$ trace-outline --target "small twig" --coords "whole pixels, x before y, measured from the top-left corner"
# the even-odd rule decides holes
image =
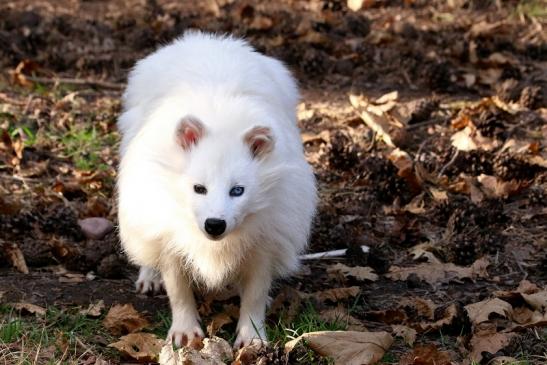
[[[78,79],[72,78],[50,78],[29,76],[25,76],[25,78],[31,81],[40,83],[49,84],[64,84],[79,85],[95,87],[107,89],[118,90],[123,90],[124,85],[118,83],[114,83],[105,81],[95,80]]]
[[[456,151],[450,161],[442,167],[438,174],[439,179],[440,178],[448,168],[454,164],[459,154],[459,150],[456,150]]]
[[[329,258],[344,256],[346,253],[347,249],[341,249],[337,250],[323,252],[315,253],[300,255],[299,258],[303,260],[315,260]],[[364,253],[369,252],[369,247],[365,245],[362,245],[361,248]]]
[[[424,140],[420,145],[418,150],[414,158],[414,161],[417,162],[420,156],[422,151],[424,148],[426,144],[430,139],[432,137],[429,137],[425,139]]]
[[[411,124],[405,127],[406,132],[407,131],[419,128],[425,126],[432,125],[430,124],[435,124],[439,122],[439,119],[433,119],[423,122],[419,123]]]
[[[524,269],[519,261],[519,260],[516,255],[514,251],[512,251],[512,254],[515,259],[515,261],[519,269],[522,273],[524,276],[522,280],[525,280],[527,278],[528,274]]]

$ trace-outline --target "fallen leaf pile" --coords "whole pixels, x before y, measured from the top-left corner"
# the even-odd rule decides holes
[[[528,328],[540,327],[547,325],[547,291],[525,280],[523,280],[515,291],[502,291],[495,293],[496,297],[467,305],[465,309],[473,326],[473,335],[469,344],[471,360],[480,362],[485,353],[495,354],[506,346],[518,335],[518,331]]]

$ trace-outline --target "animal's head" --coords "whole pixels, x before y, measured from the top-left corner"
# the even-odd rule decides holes
[[[246,130],[237,132],[231,131],[211,133],[198,118],[187,116],[181,120],[176,133],[177,142],[188,155],[188,164],[185,170],[183,182],[185,193],[191,203],[196,224],[210,240],[219,240],[236,231],[247,217],[263,207],[268,197],[264,197],[261,165],[269,156],[274,148],[274,137],[270,128],[258,125]]]

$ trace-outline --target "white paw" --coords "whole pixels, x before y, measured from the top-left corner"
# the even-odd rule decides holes
[[[251,345],[255,346],[266,346],[268,343],[263,324],[260,327],[256,326],[256,328],[251,324],[247,325],[243,325],[239,326],[238,335],[234,343],[234,348],[237,349]]]
[[[141,267],[139,272],[139,276],[136,282],[136,289],[137,293],[148,294],[157,294],[163,291],[163,282],[161,278],[161,274],[157,270],[147,267]]]
[[[183,347],[187,346],[192,347],[196,347],[201,341],[204,337],[204,333],[197,321],[193,321],[196,323],[186,325],[184,324],[178,324],[174,323],[171,327],[168,334],[168,340],[171,339],[172,343],[177,347]]]

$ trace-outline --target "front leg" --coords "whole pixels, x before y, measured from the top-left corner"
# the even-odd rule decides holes
[[[181,271],[177,264],[171,263],[162,269],[162,274],[165,288],[168,295],[172,312],[172,324],[170,328],[168,336],[177,347],[185,346],[191,344],[194,340],[205,337],[199,322],[199,316],[191,286],[191,283],[187,275]]]
[[[267,340],[265,329],[265,313],[268,300],[268,295],[272,278],[270,265],[269,261],[262,257],[260,258],[253,257],[252,262],[247,262],[241,276],[240,290],[241,304],[239,321],[237,327],[237,331],[238,335],[234,344],[235,349],[248,345],[257,340],[266,344]]]

